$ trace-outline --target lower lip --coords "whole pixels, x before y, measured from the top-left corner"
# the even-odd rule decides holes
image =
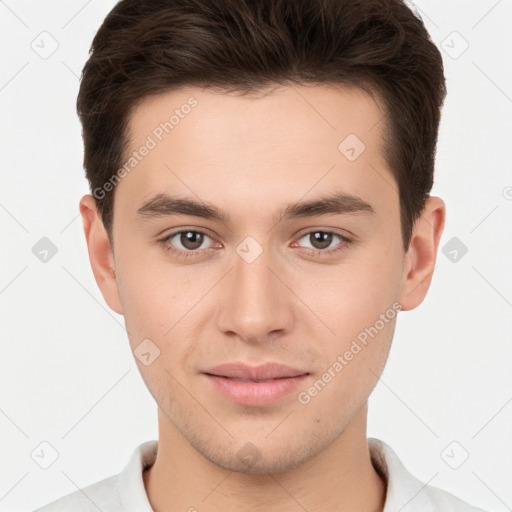
[[[254,406],[261,406],[270,404],[294,390],[310,375],[308,374],[287,378],[281,378],[270,381],[256,382],[246,382],[230,378],[216,376],[208,374],[204,374],[215,389],[228,398],[238,404]]]

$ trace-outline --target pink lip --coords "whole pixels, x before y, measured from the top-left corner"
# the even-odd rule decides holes
[[[271,362],[267,363],[255,367],[242,363],[229,363],[216,366],[204,371],[203,373],[233,378],[244,379],[269,379],[287,377],[295,377],[309,372],[294,368],[277,363]]]
[[[306,372],[276,363],[268,363],[254,368],[241,363],[232,363],[214,367],[203,373],[214,388],[226,397],[238,404],[254,406],[260,406],[269,404],[291,392],[309,376],[309,372]]]

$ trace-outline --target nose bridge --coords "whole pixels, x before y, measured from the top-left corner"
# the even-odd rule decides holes
[[[273,259],[270,251],[257,247],[254,241],[249,240],[240,244],[233,260],[233,268],[227,277],[228,281],[224,284],[225,296],[221,302],[221,309],[219,317],[219,328],[225,332],[232,331],[247,340],[260,340],[273,331],[287,329],[289,318],[288,302],[284,296],[288,291],[274,274]]]

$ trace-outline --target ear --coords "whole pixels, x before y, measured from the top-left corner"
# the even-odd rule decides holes
[[[89,258],[95,279],[105,300],[110,308],[118,314],[122,314],[122,308],[117,285],[115,269],[115,262],[112,249],[110,243],[94,198],[92,195],[84,195],[79,204],[81,213],[84,231],[88,247]]]
[[[414,226],[410,244],[404,260],[403,277],[400,298],[400,302],[404,311],[411,310],[417,307],[424,299],[430,286],[435,266],[438,247],[445,223],[446,211],[445,204],[441,198],[431,196],[427,200],[421,215],[416,221]]]

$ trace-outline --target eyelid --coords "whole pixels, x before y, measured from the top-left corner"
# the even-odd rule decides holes
[[[318,232],[330,234],[339,237],[342,241],[332,247],[325,249],[317,249],[309,247],[301,247],[306,250],[310,254],[323,256],[325,257],[342,251],[346,248],[353,243],[353,239],[338,231],[331,228],[329,229],[311,229],[297,237],[297,242],[292,243],[295,245],[303,238],[314,233],[318,233]]]
[[[332,228],[308,228],[308,230],[295,237],[297,241],[292,243],[295,244],[303,238],[308,235],[319,232],[330,234],[340,237],[341,241],[332,248],[324,249],[318,249],[300,246],[310,254],[325,256],[344,250],[349,245],[353,243],[353,239],[336,229]],[[208,247],[204,249],[189,250],[187,251],[174,247],[170,244],[170,240],[180,233],[187,232],[201,233],[214,241],[214,237],[210,235],[206,229],[200,228],[193,228],[181,227],[167,234],[162,238],[158,240],[159,244],[167,251],[178,255],[184,257],[200,255],[206,251],[210,251],[214,247]]]
[[[173,247],[169,241],[177,235],[182,233],[191,232],[201,234],[211,239],[215,243],[214,237],[206,230],[202,228],[186,228],[180,228],[170,232],[157,241],[167,250],[173,252],[177,252],[189,254],[198,254],[202,252],[207,251],[213,247],[209,247],[204,249],[200,249],[185,251],[181,249]]]
[[[306,235],[313,233],[320,232],[332,234],[340,236],[346,240],[354,239],[357,237],[347,230],[341,230],[336,228],[330,227],[321,227],[319,228],[315,227],[313,228],[309,228],[301,234],[295,235],[295,239],[299,239]]]

